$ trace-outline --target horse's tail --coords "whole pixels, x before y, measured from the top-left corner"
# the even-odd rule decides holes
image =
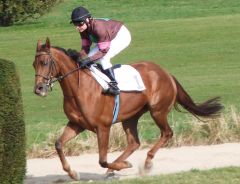
[[[177,80],[174,76],[173,78],[174,79],[177,89],[177,95],[176,99],[175,108],[176,110],[181,111],[178,107],[177,104],[179,104],[185,109],[195,116],[206,117],[211,117],[218,116],[223,108],[223,106],[219,103],[220,97],[216,97],[208,100],[203,103],[199,104],[197,104],[195,103]]]

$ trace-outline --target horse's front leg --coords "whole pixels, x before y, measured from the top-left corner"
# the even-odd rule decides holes
[[[129,162],[125,161],[122,161],[110,163],[107,162],[107,154],[109,141],[110,127],[100,127],[102,128],[98,128],[97,133],[98,142],[99,154],[99,163],[101,166],[101,167],[110,169],[115,170],[120,170],[125,168],[129,168],[133,165],[129,164]]]
[[[63,169],[67,172],[70,177],[75,180],[79,180],[79,177],[77,173],[73,170],[71,170],[70,166],[67,161],[63,152],[62,148],[66,142],[77,136],[80,132],[84,131],[84,129],[78,125],[74,123],[70,122],[69,121],[66,127],[65,127],[63,132],[59,139],[56,141],[55,146],[56,149],[59,157],[61,161]]]
[[[137,126],[139,117],[134,117],[128,120],[125,120],[122,124],[124,131],[127,137],[127,141],[128,143],[127,147],[124,151],[114,162],[117,162],[126,160],[133,152],[139,148],[140,144],[140,139],[139,141]],[[110,177],[114,175],[113,170],[109,169],[107,171],[107,175]]]

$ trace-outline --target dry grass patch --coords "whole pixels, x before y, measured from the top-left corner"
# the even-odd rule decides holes
[[[170,141],[169,146],[175,146],[198,145],[207,145],[224,143],[233,142],[239,142],[240,140],[240,115],[236,110],[234,107],[231,107],[228,113],[224,114],[220,117],[216,119],[209,119],[205,122],[203,122],[195,118],[193,118],[189,121],[184,123],[182,122],[175,122],[172,126],[173,129],[175,134],[174,135],[172,140]]]
[[[97,152],[98,150],[98,146],[96,134],[92,133],[93,132],[88,131],[85,138],[79,136],[66,143],[64,147],[64,153],[68,156],[76,156],[82,153]],[[34,144],[32,148],[28,151],[28,157],[31,158],[43,157],[46,158],[51,157],[56,155],[55,146],[55,142],[59,136],[60,136],[63,131],[63,129],[59,131],[49,134],[48,137],[47,141],[40,145],[38,144]],[[125,134],[122,128],[122,126],[119,122],[119,124],[115,124],[111,129],[110,136],[109,151],[112,152],[121,150],[127,146],[127,143]]]
[[[240,115],[235,108],[231,107],[227,113],[216,119],[210,119],[205,123],[195,118],[191,118],[188,122],[175,122],[172,126],[173,132],[174,130],[174,135],[168,145],[170,147],[175,147],[193,145],[207,145],[224,143],[233,142],[240,142]],[[94,152],[98,152],[98,148],[97,139],[95,134],[91,132],[87,132],[85,137],[79,136],[67,143],[64,147],[64,151],[66,155],[71,156],[76,156],[82,153]],[[28,158],[45,157],[50,157],[56,155],[55,146],[55,141],[60,135],[63,130],[49,134],[47,141],[40,145],[34,144],[32,148],[28,152]],[[120,123],[114,125],[111,129],[109,151],[111,152],[123,150],[127,145],[126,137],[121,125]],[[147,147],[152,144],[154,140],[150,142],[146,140],[141,140],[142,147],[143,148]],[[138,127],[143,128],[143,125]],[[155,140],[159,139],[156,136]]]

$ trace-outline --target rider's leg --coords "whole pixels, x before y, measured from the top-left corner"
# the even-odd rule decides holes
[[[109,89],[110,90],[106,91],[112,94],[117,95],[120,93],[120,89],[118,88],[116,79],[115,78],[114,72],[111,66],[110,68],[109,68],[105,70],[104,69],[104,73],[108,76],[111,81],[109,84]]]
[[[115,94],[119,94],[119,90],[117,86],[116,80],[113,72],[112,65],[110,60],[116,55],[126,48],[130,44],[131,40],[131,35],[127,28],[123,25],[117,34],[115,38],[111,41],[110,48],[108,51],[99,61],[104,69],[106,74],[107,74],[111,81],[110,86],[110,91],[108,92]],[[95,55],[99,50],[97,43],[94,48],[91,49],[89,54],[88,55],[89,57]],[[112,86],[111,84],[112,82]],[[115,84],[115,88],[114,86]],[[112,89],[112,93],[111,91]]]
[[[111,81],[110,86],[110,90],[113,90],[113,93],[119,94],[119,90],[120,91],[117,86],[117,84],[110,59],[112,58],[123,50],[129,45],[131,41],[131,37],[130,33],[124,25],[123,25],[116,36],[111,42],[111,45],[109,50],[106,55],[102,58],[100,60],[102,66],[105,71],[106,75],[107,74]]]

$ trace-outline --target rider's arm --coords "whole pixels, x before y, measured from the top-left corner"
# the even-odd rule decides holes
[[[88,57],[87,56],[88,52],[89,54],[90,48],[92,43],[88,35],[84,33],[79,34],[81,35],[81,40],[82,46],[81,50],[79,54],[80,54],[80,58]]]
[[[94,27],[96,28],[93,30],[94,37],[95,35],[97,39],[97,45],[99,49],[99,51],[97,53],[90,57],[91,61],[95,61],[101,58],[106,55],[107,52],[109,51],[111,42],[108,32],[107,27],[103,24],[98,24]]]

